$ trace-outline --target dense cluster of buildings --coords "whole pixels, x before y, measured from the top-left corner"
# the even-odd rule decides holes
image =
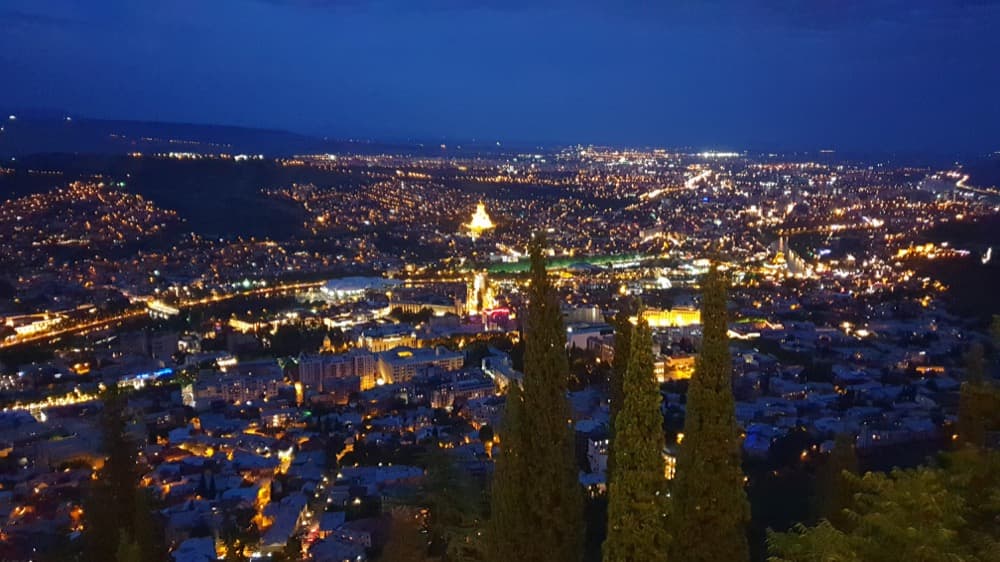
[[[962,352],[982,338],[945,309],[946,285],[919,270],[922,263],[991,255],[990,249],[920,238],[934,226],[965,223],[999,211],[989,191],[969,191],[961,177],[926,170],[782,159],[776,156],[573,147],[553,152],[458,159],[397,156],[303,157],[281,163],[354,178],[349,185],[266,187],[265,195],[295,205],[306,219],[297,240],[171,237],[179,218],[115,184],[81,184],[0,204],[0,253],[13,297],[0,301],[0,342],[5,348],[40,341],[52,358],[29,356],[0,370],[0,559],[29,559],[31,544],[79,545],[84,497],[103,462],[99,425],[101,388],[128,388],[128,434],[139,444],[143,485],[153,491],[171,555],[179,562],[203,562],[226,554],[228,528],[253,530],[242,542],[246,555],[266,556],[286,549],[294,537],[315,561],[356,561],[376,556],[389,537],[388,513],[418,490],[425,474],[413,451],[444,450],[463,471],[485,479],[492,467],[491,445],[502,436],[503,393],[518,380],[526,309],[525,248],[531,232],[547,232],[552,276],[563,309],[581,485],[593,495],[603,494],[609,442],[607,372],[615,359],[613,317],[643,301],[642,317],[653,329],[654,376],[661,384],[665,424],[664,477],[672,478],[686,380],[692,376],[702,335],[697,280],[714,258],[732,279],[729,332],[737,419],[746,458],[766,461],[795,442],[803,464],[826,453],[835,435],[851,434],[862,455],[940,447],[953,437]]]

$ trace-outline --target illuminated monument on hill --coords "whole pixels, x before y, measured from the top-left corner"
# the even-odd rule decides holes
[[[494,224],[486,211],[484,203],[481,200],[477,205],[476,210],[469,224],[465,225],[469,232],[471,237],[475,239],[482,235],[483,232],[495,228]]]

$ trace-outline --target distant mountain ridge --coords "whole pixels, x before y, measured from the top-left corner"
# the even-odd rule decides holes
[[[55,109],[0,110],[0,160],[29,155],[62,153],[75,154],[118,155],[136,152],[148,153],[185,152],[212,154],[263,154],[270,157],[303,154],[376,154],[385,153],[424,156],[515,155],[520,152],[535,152],[573,145],[547,144],[543,147],[536,143],[519,141],[499,143],[482,139],[388,139],[378,140],[334,139],[284,130],[240,126],[90,118]],[[948,170],[957,162],[963,162],[977,184],[1000,186],[1000,153],[873,153],[846,151],[824,153],[813,150],[765,150],[760,147],[744,151],[761,155],[776,151],[783,158],[791,161],[850,162],[858,163],[878,161],[898,166],[927,166]],[[696,153],[699,149],[689,147],[670,149]]]
[[[269,156],[285,156],[297,154],[336,152],[370,153],[379,152],[427,152],[425,148],[417,144],[410,145],[356,141],[332,140],[280,130],[250,128],[237,126],[80,118],[48,110],[20,114],[13,112],[0,112],[0,156],[7,158],[31,154],[52,153],[124,154],[134,152],[175,152],[249,154],[265,154]]]

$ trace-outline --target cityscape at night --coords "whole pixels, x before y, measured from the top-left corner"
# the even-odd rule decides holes
[[[1000,561],[1000,254],[1000,38],[1000,2],[980,1],[765,2],[565,3],[245,0],[172,4],[11,0],[0,5],[0,403],[0,560],[104,562],[174,561],[377,562],[777,562]]]

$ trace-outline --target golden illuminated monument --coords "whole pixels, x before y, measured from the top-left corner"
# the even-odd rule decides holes
[[[466,312],[472,315],[494,308],[497,304],[494,289],[489,285],[487,274],[484,270],[474,274],[467,284]]]
[[[668,310],[649,308],[644,309],[643,316],[650,326],[654,328],[683,327],[701,324],[701,317],[700,310],[696,308],[680,306]]]
[[[336,351],[333,346],[329,333],[324,338],[322,345],[319,350],[320,353],[333,353]]]
[[[477,205],[476,210],[472,217],[470,223],[466,225],[472,238],[478,238],[484,231],[496,228],[490,217],[486,211],[484,203],[481,200]]]

